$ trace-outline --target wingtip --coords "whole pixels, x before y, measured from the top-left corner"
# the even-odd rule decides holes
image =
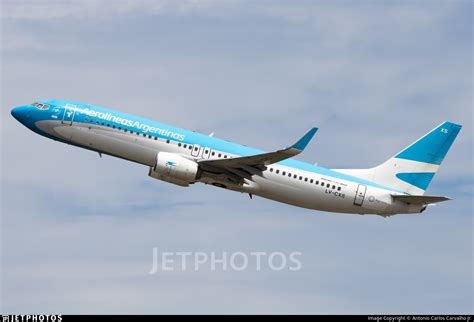
[[[318,128],[314,127],[313,127],[299,140],[291,147],[303,151],[311,140],[318,130]]]
[[[460,128],[462,128],[463,125],[458,123],[449,121],[445,121],[442,125],[447,125],[454,126]]]

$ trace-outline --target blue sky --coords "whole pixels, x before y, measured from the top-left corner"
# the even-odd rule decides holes
[[[2,312],[129,313],[432,313],[473,312],[473,232],[472,51],[472,3],[468,1],[351,2],[341,1],[206,1],[6,1],[2,2],[1,169]],[[300,159],[333,168],[370,167],[383,161],[446,119],[465,125],[427,193],[452,196],[455,200],[431,207],[421,216],[398,216],[387,219],[369,216],[348,216],[306,210],[201,185],[186,190],[148,178],[145,167],[50,141],[27,130],[9,115],[10,107],[48,98],[76,100],[109,107],[234,141],[268,151],[291,143],[313,125],[321,129]],[[169,251],[302,251],[303,269],[297,272],[238,272],[184,271],[148,275],[154,246]]]

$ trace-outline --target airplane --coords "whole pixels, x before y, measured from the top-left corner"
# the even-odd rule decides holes
[[[13,108],[11,113],[14,118],[31,130],[47,138],[97,152],[135,162],[147,166],[149,177],[187,188],[198,182],[248,194],[251,198],[257,196],[300,207],[321,211],[361,215],[368,214],[387,217],[399,214],[415,214],[423,212],[429,205],[451,199],[443,196],[429,196],[424,194],[462,126],[446,121],[380,165],[366,169],[330,169],[292,159],[302,153],[319,128],[312,128],[293,145],[271,152],[267,152],[214,137],[214,133],[206,135],[105,108],[83,103],[60,100],[45,100]]]

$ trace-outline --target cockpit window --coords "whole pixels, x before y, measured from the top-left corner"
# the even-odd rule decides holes
[[[49,105],[36,102],[32,103],[31,105],[36,107],[41,110],[46,110],[50,108],[50,106]]]

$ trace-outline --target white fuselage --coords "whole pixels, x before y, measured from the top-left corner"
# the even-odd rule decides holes
[[[399,213],[418,213],[424,209],[422,205],[410,205],[406,203],[393,200],[390,194],[400,194],[399,192],[385,189],[376,185],[367,184],[311,171],[307,171],[275,163],[267,166],[265,170],[257,171],[250,169],[251,175],[251,180],[245,180],[244,185],[231,185],[217,174],[206,171],[202,171],[197,181],[263,197],[288,204],[311,209],[333,212],[361,214],[376,214],[384,216],[388,216]],[[80,122],[64,122],[60,120],[38,120],[35,125],[44,132],[57,139],[74,145],[136,162],[152,168],[156,165],[158,152],[166,152],[176,154],[191,160],[232,158],[242,156],[213,148],[195,144],[184,144],[175,140],[121,131],[102,122],[91,124]]]

